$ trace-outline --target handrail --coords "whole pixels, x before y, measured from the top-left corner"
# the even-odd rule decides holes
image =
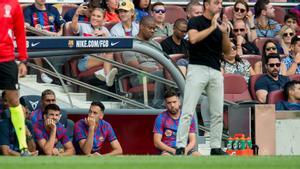
[[[178,87],[175,82],[159,77],[152,74],[139,69],[134,68],[125,64],[120,63],[106,58],[104,57],[99,57],[96,55],[91,54],[90,56],[91,56],[97,59],[98,60],[107,62],[113,64],[115,66],[131,72],[136,73],[140,73],[147,76],[148,77],[150,77],[152,79],[165,84],[173,87],[178,88]]]
[[[38,49],[39,45],[42,47],[43,51],[39,51],[29,52],[29,56],[33,58],[42,56],[46,57],[53,56],[51,57],[58,56],[88,54],[106,52],[113,52],[130,50],[134,51],[150,56],[157,61],[167,69],[170,73],[178,87],[181,93],[184,93],[185,80],[182,74],[170,60],[164,56],[163,52],[157,50],[154,46],[149,44],[150,43],[140,41],[132,38],[123,38],[124,42],[129,40],[133,40],[132,47],[130,48],[119,48],[113,45],[101,48],[97,47],[81,48],[76,48],[73,41],[79,39],[80,41],[84,40],[88,40],[90,38],[82,37],[70,37],[64,36],[66,37],[28,37],[27,40],[31,40],[34,42],[38,42],[39,44],[38,46],[34,46],[34,49]],[[54,43],[61,40],[65,42],[65,41],[71,39],[72,41],[72,48],[61,50],[57,50],[53,51],[50,45],[50,44],[46,44],[46,47],[52,50],[45,50],[43,45],[49,40],[53,45],[58,45]],[[122,43],[122,38],[118,39],[119,38],[104,38],[96,37],[95,39],[103,40],[120,41],[120,46]],[[230,101],[224,100],[224,103],[228,105],[238,105],[235,103]]]
[[[73,107],[74,107],[69,91],[67,90],[65,82],[62,80],[62,78],[58,72],[52,64],[47,58],[43,58],[48,64],[55,73],[57,76],[57,77],[61,83],[62,85],[62,87],[65,93],[67,94],[69,102],[72,108]]]
[[[49,70],[34,64],[30,63],[28,63],[29,66],[35,69],[37,69],[50,75],[55,76],[58,74],[62,77],[61,78],[68,81],[72,83],[86,88],[93,91],[98,92],[100,91],[103,94],[111,97],[125,102],[134,106],[141,108],[146,108],[153,109],[153,107],[145,105],[136,101],[130,99],[126,97],[122,96],[119,95],[108,91],[92,85],[85,83],[67,76],[63,75],[59,73],[57,73],[57,74]]]

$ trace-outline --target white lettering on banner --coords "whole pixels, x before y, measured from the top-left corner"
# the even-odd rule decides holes
[[[107,48],[109,45],[109,41],[107,40],[77,40],[76,43],[76,48]]]

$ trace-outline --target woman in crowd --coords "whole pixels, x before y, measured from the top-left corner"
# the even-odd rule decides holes
[[[100,8],[94,8],[91,13],[90,23],[78,23],[78,16],[80,12],[84,9],[82,5],[80,6],[79,6],[72,20],[71,27],[74,33],[78,34],[81,36],[94,36],[109,37],[110,35],[109,31],[103,25],[105,21],[104,20],[104,11]],[[111,86],[113,85],[115,76],[118,72],[116,68],[112,68],[112,64],[105,62],[100,61],[96,58],[88,55],[85,55],[81,60],[80,58],[78,65],[78,69],[81,71],[85,71],[93,67],[103,65],[103,68],[95,72],[95,76],[101,81],[105,81],[107,86]],[[113,56],[112,53],[102,53],[100,54],[96,54],[98,58],[99,57],[105,57],[105,58],[113,60]]]
[[[138,22],[139,23],[141,19],[145,16],[148,16],[149,14],[150,7],[151,3],[151,0],[133,0],[133,3],[135,7],[136,18],[136,22]]]
[[[135,17],[134,4],[129,0],[121,0],[119,4],[119,8],[118,8],[117,12],[121,21],[113,26],[110,31],[111,32],[111,36],[116,37],[123,37],[128,36],[132,37],[136,36],[139,30],[139,25],[134,21]]]
[[[233,44],[235,43],[231,43],[232,49],[231,48],[231,52],[229,55],[225,55],[221,64],[221,69],[222,73],[227,74],[225,73],[239,74],[243,76],[245,78],[246,82],[249,82],[249,79],[251,75],[255,75],[255,73],[249,62],[247,60],[240,58],[238,54],[237,53],[237,47]]]
[[[118,10],[119,0],[103,0],[102,3],[101,7],[104,9],[105,9],[104,18],[105,22],[111,23],[115,23],[120,22],[120,20],[117,13],[116,12],[117,8]]]
[[[232,31],[233,27],[233,23],[237,20],[243,19],[246,24],[246,25],[248,32],[247,31],[248,40],[251,42],[253,42],[257,37],[254,20],[254,16],[250,10],[249,9],[248,3],[243,0],[237,0],[234,5],[233,10],[233,19],[231,20],[231,24],[230,25]]]
[[[255,62],[254,69],[255,73],[258,74],[266,73],[266,69],[265,65],[266,61],[266,56],[267,56],[271,53],[280,53],[278,49],[278,46],[274,40],[267,40],[263,46],[262,57],[260,62],[259,60],[256,64]],[[286,75],[286,71],[281,65],[280,70],[282,71],[280,71],[282,75]]]
[[[280,31],[278,36],[280,40],[280,44],[282,49],[280,50],[283,51],[284,55],[289,55],[290,49],[291,40],[292,38],[295,34],[295,30],[292,28],[286,25],[282,27]]]

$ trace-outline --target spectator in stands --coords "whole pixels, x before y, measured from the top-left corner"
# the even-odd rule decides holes
[[[298,4],[298,5],[291,9],[290,12],[293,13],[297,16],[297,22],[299,27],[300,25],[300,4]]]
[[[293,13],[289,12],[285,15],[284,20],[284,25],[288,26],[295,30],[296,32],[300,28],[297,23],[297,16]]]
[[[121,155],[122,153],[122,149],[120,144],[117,138],[111,125],[107,121],[103,120],[105,107],[101,102],[92,102],[90,106],[89,113],[87,117],[76,122],[75,127],[74,138],[76,150],[81,154],[97,156],[100,156],[105,154],[100,153],[101,148],[103,147],[105,142],[109,141],[112,149],[113,150],[106,154],[105,155]]]
[[[154,59],[142,54],[134,52],[124,52],[123,55],[123,59],[125,63],[126,64],[133,67],[144,71],[160,77],[163,77],[163,73],[161,65],[157,63]],[[135,38],[145,42],[149,42],[152,45],[162,50],[160,44],[150,38],[154,37],[153,36],[155,28],[155,22],[153,17],[151,16],[144,16],[141,21],[139,28],[139,32]],[[162,107],[163,99],[162,93],[163,89],[163,84],[158,82],[155,82],[155,90],[153,102],[153,106],[158,107]],[[133,77],[135,78],[131,78],[131,82],[132,86],[136,86],[140,84],[142,82],[140,82],[138,77]]]
[[[234,5],[233,12],[233,19],[230,23],[230,28],[233,29],[234,25],[237,20],[243,20],[246,28],[247,41],[253,42],[257,37],[254,20],[254,16],[249,8],[248,3],[243,0],[237,0]],[[234,32],[231,31],[231,37]]]
[[[0,124],[0,154],[8,156],[21,156],[20,151],[16,133],[12,123],[11,120],[10,113],[9,109],[5,109],[5,111],[1,113]],[[34,135],[32,124],[29,120],[25,120],[26,141],[28,146],[28,151],[30,152],[31,156],[35,156],[38,155],[38,151],[36,151],[36,145],[33,139],[33,133]],[[7,98],[5,91],[2,94],[2,99],[4,102],[4,104],[7,104]],[[23,101],[22,103],[20,99],[20,104],[22,105],[24,116],[26,116],[26,110],[24,102]]]
[[[281,50],[283,51],[284,55],[288,56],[290,54],[291,40],[292,38],[295,34],[295,30],[293,28],[286,25],[284,25],[281,29],[278,35],[278,37],[280,41],[280,47],[282,48]]]
[[[43,113],[43,120],[40,121],[35,124],[34,125],[34,130],[35,138],[38,144],[39,149],[41,153],[42,154],[56,156],[64,156],[73,155],[75,154],[75,150],[72,143],[69,139],[66,133],[67,132],[63,125],[59,122],[60,116],[61,118],[60,108],[55,104],[50,104],[45,107],[45,111]],[[56,146],[59,141],[63,145],[64,149],[60,150],[54,147],[56,147]]]
[[[199,16],[203,14],[203,6],[200,4],[198,0],[191,0],[187,5],[186,7],[187,19],[189,19],[193,17]]]
[[[55,91],[49,90],[51,89],[47,89],[43,91],[41,95],[41,106],[42,107],[38,108],[32,112],[31,113],[29,118],[31,121],[33,125],[39,121],[43,119],[43,112],[45,111],[45,107],[50,104],[56,104],[56,96],[54,92]],[[65,125],[66,124],[67,116],[66,112],[62,111],[61,110],[61,114],[60,123],[61,123]]]
[[[137,35],[139,29],[139,25],[134,21],[135,19],[134,7],[133,3],[129,0],[120,0],[119,7],[117,11],[118,14],[121,21],[113,26],[110,31],[111,32],[111,36],[116,37],[123,37],[128,36],[133,37]]]
[[[62,34],[62,29],[63,25],[65,22],[61,16],[58,10],[50,4],[46,4],[45,0],[35,0],[35,3],[25,8],[24,13],[25,22],[25,26],[27,27],[31,26],[38,30],[43,32],[50,36],[61,36]],[[39,72],[41,79],[44,83],[52,83],[53,79],[46,74],[42,72]],[[41,58],[35,58],[34,61],[38,66],[43,67],[43,63]]]
[[[283,61],[282,61],[284,65],[283,66],[287,72],[287,76],[288,75],[300,74],[300,36],[294,36],[291,41],[291,50],[290,55],[283,59]]]
[[[287,82],[284,87],[284,91],[283,89],[285,100],[280,101],[276,103],[276,110],[300,110],[300,81],[292,80],[294,81]]]
[[[165,5],[161,2],[155,2],[151,7],[151,14],[153,17],[155,21],[156,27],[155,31],[153,36],[155,37],[162,36],[171,36],[173,33],[173,25],[170,24],[165,22],[166,12]]]
[[[289,77],[285,76],[279,74],[281,62],[280,63],[281,60],[279,54],[272,53],[267,56],[265,65],[267,70],[267,74],[262,75],[262,77],[256,81],[255,86],[255,90],[257,98],[260,103],[266,103],[266,100],[268,93],[273,91],[282,89],[285,84],[289,81]]]
[[[186,38],[185,40],[184,38],[187,32],[187,22],[185,19],[181,18],[182,19],[177,19],[174,24],[173,31],[173,35],[168,37],[164,40],[161,43],[161,44],[163,51],[169,55],[174,54],[184,54],[186,58],[180,59],[176,62],[180,69],[183,74],[186,75],[187,65],[188,67],[187,52],[187,48],[188,46]]]
[[[180,109],[181,103],[179,97],[175,91],[173,90],[168,90],[165,94],[164,98],[167,110],[159,114],[156,119],[155,122],[153,130],[154,136],[153,135],[154,145],[155,147],[160,150],[161,155],[176,155],[176,136],[179,120],[181,114],[181,110]],[[188,136],[188,143],[186,147],[185,148],[185,155],[200,156],[200,153],[195,150],[196,143],[197,143],[196,138],[197,136],[196,131],[196,127],[194,117],[191,123]]]
[[[148,16],[149,15],[149,11],[151,3],[151,0],[133,0],[133,3],[135,7],[136,18],[135,19],[137,20],[135,20],[138,24],[144,16]]]
[[[281,28],[280,24],[273,20],[274,16],[275,18],[275,14],[274,12],[275,10],[269,0],[257,0],[254,7],[255,9],[256,24],[255,22],[257,35],[259,37],[266,37],[273,38],[277,35]]]
[[[82,6],[84,6],[84,10],[81,11],[81,13],[79,13],[78,20],[82,22],[89,22],[90,18],[91,12],[90,12],[93,8],[91,3],[83,3]],[[73,8],[71,9],[70,9],[65,13],[63,17],[66,22],[71,22],[73,17],[76,12],[77,8]]]
[[[256,46],[252,41],[249,41],[249,39],[247,35],[248,33],[248,28],[243,20],[237,20],[234,22],[233,29],[233,41],[234,43],[237,47],[237,52],[240,56],[246,54],[253,54],[260,55],[259,50]]]
[[[258,74],[266,73],[267,71],[266,67],[262,65],[265,65],[266,63],[266,56],[272,53],[279,53],[278,50],[277,43],[273,40],[268,40],[264,43],[263,48],[261,61],[257,61],[259,62],[255,63],[254,68],[255,73]],[[284,75],[286,74],[286,72],[282,67],[280,73]]]
[[[106,22],[112,23],[116,23],[120,22],[120,19],[117,13],[116,12],[117,8],[118,10],[119,0],[103,0],[102,3],[102,8],[105,9],[104,16],[105,23]]]
[[[231,48],[232,46],[231,53],[228,55],[224,55],[224,59],[221,64],[221,72],[226,74],[227,73],[235,74],[239,74],[243,76],[245,78],[246,82],[249,82],[250,76],[255,75],[255,73],[249,62],[247,60],[240,58],[240,57],[237,53],[237,46],[235,46],[232,42],[231,44]]]
[[[79,34],[81,36],[90,36],[107,37],[111,36],[107,28],[103,26],[104,22],[104,12],[102,9],[98,8],[94,8],[91,14],[90,23],[78,23],[78,17],[82,10],[84,10],[83,6],[79,6],[72,20],[71,27],[73,31],[75,34]],[[84,55],[84,56],[81,60],[80,58],[78,65],[78,69],[82,72],[87,70],[95,66],[103,65],[103,68],[95,72],[94,73],[97,78],[102,81],[105,81],[107,86],[111,87],[114,83],[114,79],[118,71],[116,68],[112,68],[112,64],[107,62],[100,61],[95,57],[88,55]],[[103,53],[99,54],[94,54],[98,57],[105,57],[105,58],[113,60],[113,54],[111,53]]]

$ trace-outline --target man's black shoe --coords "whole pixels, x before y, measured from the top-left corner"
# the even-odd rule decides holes
[[[176,150],[176,154],[174,155],[184,155],[185,153],[185,148],[180,147],[182,148],[177,148]]]
[[[211,155],[229,155],[225,152],[220,148],[212,148],[210,154]]]

